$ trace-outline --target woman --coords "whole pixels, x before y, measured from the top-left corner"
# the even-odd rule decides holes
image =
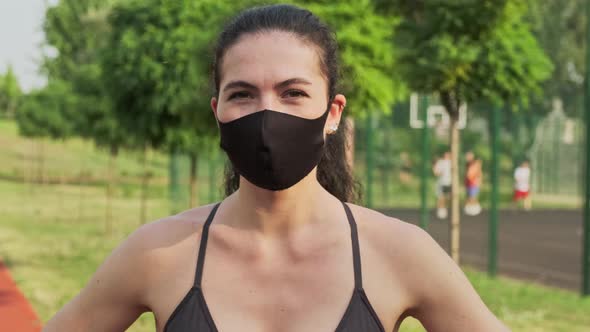
[[[124,331],[142,312],[152,311],[156,317],[157,331],[175,332],[234,331],[393,331],[408,314],[418,318],[429,331],[504,331],[505,327],[489,312],[461,271],[426,233],[411,225],[359,206],[341,203],[354,198],[353,181],[346,162],[343,129],[337,130],[347,98],[336,93],[337,65],[336,43],[330,30],[308,11],[284,5],[250,9],[237,16],[221,34],[215,57],[214,72],[216,92],[210,103],[220,128],[221,144],[239,175],[231,174],[227,189],[234,192],[219,204],[197,208],[143,226],[128,238],[102,265],[85,288],[47,324],[44,331]]]

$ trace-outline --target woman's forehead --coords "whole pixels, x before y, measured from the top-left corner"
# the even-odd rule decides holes
[[[291,33],[279,31],[269,31],[271,32],[250,33],[241,37],[238,42],[229,48],[224,55],[221,65],[221,87],[227,82],[238,80],[261,84],[282,81],[295,77],[300,77],[318,85],[317,80],[323,79],[320,67],[318,48]]]

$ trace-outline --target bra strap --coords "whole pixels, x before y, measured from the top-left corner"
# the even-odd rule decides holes
[[[354,273],[355,283],[355,289],[362,289],[362,278],[361,261],[359,245],[357,227],[354,217],[350,209],[347,204],[343,202],[343,205],[350,225],[352,242],[353,258]]]
[[[204,225],[202,230],[200,244],[196,269],[196,273],[194,283],[194,287],[201,287],[201,283],[205,256],[207,244],[209,227],[213,220],[218,208],[221,203],[217,203],[213,208],[210,213]]]

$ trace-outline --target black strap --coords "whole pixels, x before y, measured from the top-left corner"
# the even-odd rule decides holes
[[[204,263],[205,255],[207,244],[209,227],[214,218],[215,215],[218,208],[221,203],[217,203],[213,208],[210,213],[203,227],[201,235],[200,245],[196,269],[196,273],[194,283],[194,287],[201,287],[201,283]]]
[[[347,204],[343,202],[343,205],[350,225],[352,242],[353,256],[354,275],[355,281],[355,289],[362,289],[362,278],[361,261],[359,245],[357,227],[354,217],[350,209]]]

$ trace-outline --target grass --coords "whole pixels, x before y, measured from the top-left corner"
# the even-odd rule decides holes
[[[467,269],[467,275],[479,293],[491,310],[501,317],[514,331],[540,332],[549,331],[561,332],[578,331],[587,331],[590,326],[590,298],[582,298],[577,294],[571,292],[513,280],[506,278],[489,279],[486,275]]]
[[[2,163],[0,170],[0,175],[6,178],[21,178],[25,176],[38,176],[41,160],[43,164],[43,172],[45,177],[55,179],[65,176],[69,178],[77,176],[82,173],[88,177],[95,178],[105,177],[109,157],[106,150],[97,149],[90,142],[79,139],[73,139],[58,142],[45,139],[29,139],[18,136],[18,130],[14,122],[4,119],[0,119],[0,159]],[[139,152],[123,151],[117,161],[117,167],[120,177],[139,177],[142,171],[142,167],[138,161],[140,157]],[[165,177],[167,173],[166,162],[166,156],[154,152],[150,157],[150,171],[156,177]]]
[[[513,280],[504,277],[490,278],[485,274],[469,268],[463,268],[468,277],[490,310],[515,332],[577,332],[587,331],[590,324],[590,298],[582,298],[578,295],[571,292]],[[407,319],[403,324],[400,331],[409,332],[425,331],[417,320]]]
[[[3,218],[0,222],[0,255],[11,271],[17,283],[38,313],[44,322],[48,319],[77,293],[85,284],[92,274],[113,248],[140,224],[138,217],[139,205],[137,197],[118,197],[114,205],[114,233],[110,236],[104,235],[104,191],[91,187],[83,187],[84,198],[81,215],[79,201],[79,188],[70,186],[36,186],[33,192],[17,183],[0,181],[0,214]],[[151,198],[148,202],[148,219],[153,220],[165,215],[169,211],[165,200]],[[150,315],[145,315],[129,331],[152,331],[153,321]],[[64,205],[60,207],[59,196],[63,196]]]
[[[17,283],[44,322],[77,294],[108,254],[129,234],[139,226],[139,185],[131,178],[138,178],[142,171],[138,156],[131,153],[123,153],[118,160],[117,168],[121,179],[113,200],[114,231],[109,237],[104,234],[105,187],[99,183],[93,185],[39,184],[23,183],[21,167],[34,162],[35,152],[30,149],[32,142],[18,137],[14,123],[0,120],[0,257],[9,267]],[[490,309],[515,331],[539,332],[550,331],[587,331],[590,324],[590,299],[583,299],[573,293],[504,278],[491,279],[481,272],[466,268],[467,275]],[[77,174],[84,168],[95,177],[100,178],[108,165],[108,154],[90,148],[90,144],[77,140],[65,143],[46,142],[44,146],[46,172],[51,176],[65,173],[69,176]],[[147,219],[154,220],[169,214],[170,206],[166,198],[167,189],[165,181],[154,181],[149,189]],[[156,177],[166,178],[167,156],[153,153],[150,169]],[[417,206],[408,193],[417,192],[417,186],[406,188],[392,188],[392,197],[407,197],[399,201],[401,206]],[[144,314],[128,331],[133,332],[154,331],[154,322],[151,314]],[[419,322],[408,318],[402,325],[401,331],[407,332],[424,331]],[[208,197],[207,177],[201,171],[199,193],[201,197]],[[206,163],[198,169],[206,172]],[[212,198],[219,199],[219,192]]]

